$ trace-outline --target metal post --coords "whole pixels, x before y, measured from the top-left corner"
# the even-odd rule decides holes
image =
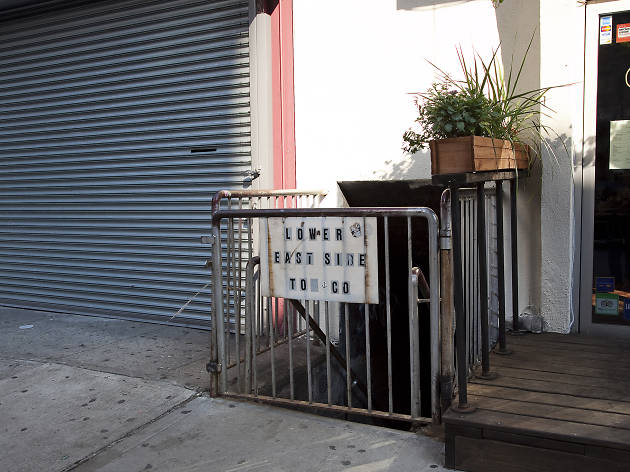
[[[420,359],[418,342],[419,332],[418,307],[418,277],[412,270],[409,276],[409,323],[410,331],[409,336],[410,358],[410,415],[414,418],[419,417],[421,409],[420,374]]]
[[[510,181],[511,229],[511,244],[512,296],[513,321],[512,326],[512,333],[518,333],[520,329],[519,323],[518,302],[519,298],[518,289],[518,234],[517,225],[517,203],[516,199],[517,185],[516,179]]]
[[[477,207],[477,243],[479,274],[479,299],[480,313],[481,335],[482,378],[496,377],[496,374],[490,372],[489,318],[488,309],[488,275],[487,252],[486,229],[485,204],[485,182],[477,183],[476,199]]]
[[[220,229],[220,220],[216,220],[213,225],[213,314],[216,319],[214,326],[216,326],[216,342],[218,358],[212,373],[217,377],[217,393],[223,393],[227,391],[227,368],[226,355],[224,319],[223,292]]]
[[[463,303],[462,261],[461,252],[461,223],[459,195],[459,189],[455,186],[451,188],[452,231],[453,239],[452,243],[453,265],[453,282],[454,302],[456,322],[456,352],[458,376],[458,405],[451,408],[458,412],[473,412],[475,408],[468,405],[467,392],[467,376],[468,372],[467,359],[467,327],[466,314],[464,310]]]
[[[255,317],[256,295],[256,288],[254,278],[254,267],[259,264],[260,258],[257,256],[248,261],[246,268],[246,286],[245,315],[245,338],[246,344],[244,357],[245,359],[245,393],[250,394],[252,390],[251,382],[252,360],[252,337],[254,336],[253,321]]]
[[[497,253],[498,275],[499,320],[498,342],[499,348],[495,349],[495,353],[504,355],[512,353],[506,347],[505,299],[505,267],[504,254],[505,250],[504,245],[503,216],[503,180],[497,180],[495,189],[497,233]]]
[[[451,213],[451,196],[450,189],[446,189],[442,194],[441,200],[439,245],[440,253],[440,293],[441,297],[440,306],[441,317],[440,328],[441,361],[440,378],[440,390],[441,410],[445,411],[451,406],[455,368],[454,349],[455,313],[453,302],[453,275],[451,230],[452,226]]]

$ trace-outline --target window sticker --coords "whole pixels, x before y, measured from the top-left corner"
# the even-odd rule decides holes
[[[626,23],[624,24],[618,24],[616,30],[617,31],[616,36],[616,43],[630,42],[630,23]]]
[[[630,149],[630,120],[616,120],[610,122],[610,139],[609,162],[609,169],[615,170],[622,169],[630,169],[630,155],[627,150]],[[627,72],[625,76],[629,76]]]
[[[595,314],[602,315],[618,315],[619,309],[619,295],[610,293],[597,293],[596,295]]]
[[[596,292],[605,293],[610,293],[615,291],[615,277],[596,277]]]
[[[611,44],[612,42],[612,16],[604,16],[600,18],[600,45]]]

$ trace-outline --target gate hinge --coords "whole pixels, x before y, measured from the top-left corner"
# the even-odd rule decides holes
[[[220,363],[216,361],[209,361],[206,365],[206,371],[210,373],[217,374],[221,372],[221,363]]]

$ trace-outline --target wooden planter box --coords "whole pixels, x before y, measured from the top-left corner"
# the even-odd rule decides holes
[[[521,144],[515,144],[513,149],[511,141],[475,136],[467,136],[430,141],[432,174],[453,174],[473,172],[518,169],[527,169],[529,160],[529,147]]]

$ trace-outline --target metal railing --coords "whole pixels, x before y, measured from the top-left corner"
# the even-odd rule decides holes
[[[457,372],[458,405],[454,408],[460,412],[474,411],[474,407],[468,404],[467,381],[476,362],[476,352],[480,353],[482,370],[474,375],[491,380],[498,375],[490,370],[490,350],[492,342],[490,316],[488,283],[490,272],[488,268],[488,252],[489,241],[494,241],[497,249],[493,256],[496,261],[496,305],[497,331],[496,338],[498,345],[495,351],[499,354],[509,354],[506,344],[504,260],[505,253],[503,227],[503,181],[506,177],[503,173],[487,180],[495,180],[495,189],[485,189],[485,176],[471,176],[481,180],[475,182],[474,199],[475,209],[471,210],[470,197],[462,199],[463,185],[456,181],[451,182],[442,197],[441,217],[446,228],[445,218],[451,216],[452,244],[451,256],[452,270],[443,275],[443,285],[448,283],[448,276],[452,274],[452,293],[455,324],[455,360]],[[510,180],[511,209],[510,213],[512,265],[513,331],[518,331],[518,300],[516,212],[516,180]],[[487,234],[489,212],[494,219],[495,235]],[[468,236],[472,233],[477,234],[474,240]],[[471,285],[471,281],[478,281],[477,285]],[[474,332],[479,327],[478,335]],[[469,223],[472,216],[472,227]],[[443,307],[443,313],[448,307]]]
[[[221,267],[223,275],[222,294],[232,301],[225,310],[229,315],[229,323],[234,331],[237,325],[242,328],[241,323],[244,310],[244,297],[245,263],[252,258],[256,248],[256,235],[250,221],[246,219],[240,219],[236,222],[229,220],[220,229],[221,236],[218,242],[213,241],[213,255],[216,249],[220,247],[221,259],[221,266],[211,263],[215,267]],[[212,215],[220,210],[245,209],[253,210],[258,209],[289,208],[311,208],[318,207],[326,195],[327,191],[319,190],[221,190],[214,195],[212,201]],[[213,286],[213,294],[219,293]]]
[[[498,276],[496,228],[497,222],[495,207],[496,203],[496,193],[494,188],[485,188],[483,201],[485,214],[485,250],[486,283],[486,290],[482,291],[480,269],[485,264],[480,264],[478,245],[479,230],[478,225],[479,203],[477,199],[477,190],[473,188],[465,188],[459,190],[462,265],[463,297],[464,305],[467,317],[467,364],[470,372],[482,362],[482,333],[481,312],[483,303],[481,299],[485,295],[489,323],[488,328],[489,342],[491,346],[497,341],[498,312]]]
[[[440,418],[439,386],[440,376],[440,352],[438,220],[434,212],[427,208],[287,208],[263,209],[242,207],[221,210],[217,204],[213,217],[213,267],[221,267],[222,259],[232,261],[225,270],[213,270],[213,287],[224,287],[222,294],[215,291],[213,302],[212,360],[208,366],[213,375],[215,393],[283,405],[294,405],[337,412],[417,422],[438,422]],[[313,217],[372,217],[378,220],[380,274],[385,278],[380,280],[380,304],[362,304],[263,297],[260,288],[260,276],[254,243],[250,243],[246,251],[241,251],[232,234],[235,229],[246,227],[250,238],[262,220],[290,217],[308,218]],[[390,259],[392,237],[400,238],[402,232],[406,241],[406,259]],[[421,355],[422,348],[430,353],[430,361]],[[421,266],[428,268],[428,283],[424,277]],[[401,346],[408,344],[407,355],[401,355]],[[429,388],[421,389],[423,379],[428,379]],[[397,286],[404,279],[407,287]],[[421,326],[428,327],[428,332],[421,332]]]

